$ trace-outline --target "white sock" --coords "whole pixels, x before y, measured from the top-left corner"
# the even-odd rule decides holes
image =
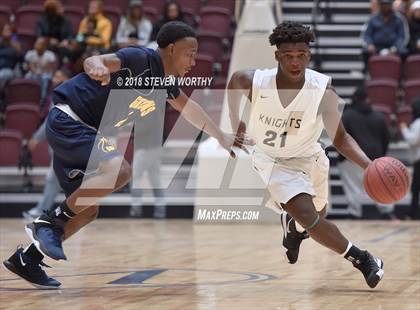
[[[301,233],[302,233],[305,231],[305,227],[304,229],[296,220],[295,222],[296,230]]]
[[[352,244],[353,243],[349,242],[346,249],[343,254],[341,254],[343,257],[347,254],[349,250],[352,246]]]

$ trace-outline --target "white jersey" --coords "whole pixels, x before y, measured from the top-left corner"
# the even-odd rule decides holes
[[[276,84],[277,69],[256,70],[253,78],[252,95],[252,107],[250,119],[249,132],[256,143],[256,151],[264,153],[273,158],[309,157],[319,152],[322,148],[318,141],[324,127],[321,115],[318,115],[319,106],[331,77],[306,68],[304,85],[290,104],[284,108],[280,100]]]

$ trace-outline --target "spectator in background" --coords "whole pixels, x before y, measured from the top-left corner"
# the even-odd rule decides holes
[[[47,50],[48,41],[49,40],[43,37],[39,37],[35,42],[34,49],[28,51],[25,56],[25,61],[28,67],[28,71],[24,78],[35,79],[39,81],[41,85],[41,105],[43,105],[45,101],[47,95],[49,84],[54,72],[56,62],[56,58],[55,54],[51,51]]]
[[[103,4],[101,0],[93,0],[89,2],[88,15],[84,17],[79,26],[78,35],[86,36],[85,42],[87,46],[91,46],[96,49],[104,52],[110,48],[112,32],[112,25],[111,21],[102,14],[102,8]],[[91,29],[89,29],[92,24],[94,20],[95,26],[93,34],[89,35]]]
[[[180,21],[186,23],[185,19],[184,18],[179,4],[175,1],[169,1],[165,4],[162,16],[162,18],[157,21],[153,26],[153,30],[151,38],[152,41],[156,41],[156,38],[159,31],[164,24],[170,21]]]
[[[33,221],[44,212],[49,211],[54,205],[55,199],[61,189],[57,178],[54,172],[53,168],[53,164],[52,159],[47,173],[46,180],[42,197],[35,207],[27,211],[24,211],[22,214],[25,219],[29,221]],[[35,150],[38,144],[46,140],[46,135],[45,131],[46,121],[44,121],[28,142],[28,148],[31,153]],[[58,69],[54,74],[52,79],[52,83],[54,88],[62,83],[67,80],[70,79],[71,75],[69,71],[65,69]],[[52,155],[52,151],[49,147],[49,154]]]
[[[413,121],[409,127],[404,123],[401,124],[401,131],[404,139],[410,146],[412,154],[412,159],[414,164],[414,168],[412,180],[412,185],[411,189],[412,193],[411,204],[410,208],[409,215],[412,219],[420,219],[420,155],[420,97],[416,97],[413,101],[412,105],[413,117]]]
[[[72,37],[72,27],[70,22],[63,14],[63,10],[61,2],[58,0],[46,0],[44,3],[44,13],[40,17],[36,25],[36,33],[38,37],[46,37],[48,40],[48,48],[58,53],[59,48],[68,48],[69,44],[69,41]]]
[[[383,55],[390,54],[394,54],[398,55],[404,59],[408,52],[407,47],[406,47],[409,40],[409,33],[407,21],[400,13],[394,11],[392,5],[393,0],[379,0],[380,8],[379,12],[371,17],[367,23],[365,31],[363,33],[363,39],[366,46],[363,53],[364,57],[365,65],[367,64],[368,60],[371,55],[379,54]]]
[[[134,45],[145,46],[149,43],[152,30],[152,25],[149,19],[144,16],[142,2],[141,0],[131,0],[129,6],[129,10],[127,16],[122,17],[116,34],[116,40],[118,47],[122,48],[130,45]]]
[[[376,111],[366,102],[367,96],[365,87],[359,87],[353,95],[351,105],[346,107],[343,113],[342,120],[344,126],[347,131],[371,160],[385,156],[387,152],[390,136],[385,117],[381,113]],[[368,196],[364,190],[363,183],[363,179],[364,171],[351,162],[340,156],[339,167],[345,193],[348,201],[351,214],[358,217],[362,216],[362,203],[375,203]],[[393,213],[394,209],[394,205],[377,205],[378,209],[384,218],[394,219],[395,217]]]
[[[400,13],[401,14],[405,17],[408,18],[410,10],[411,2],[413,1],[409,0],[395,0],[393,4],[393,7],[395,11]]]
[[[13,33],[13,27],[9,24],[5,24],[2,29],[0,39],[0,101],[2,101],[4,96],[4,91],[7,84],[9,82],[15,77],[15,73],[14,69],[19,60],[21,51],[21,47],[16,37]],[[0,106],[4,106],[3,104]]]
[[[420,53],[420,1],[416,1],[412,4],[411,8],[409,21],[410,39],[408,47],[409,49],[409,53],[411,54],[415,54]]]
[[[86,31],[82,33],[80,33],[76,36],[76,40],[80,45],[80,47],[86,55],[87,58],[87,56],[96,55],[100,54],[100,52],[95,45],[89,45],[87,41],[91,39],[92,38],[100,38],[100,35],[96,32],[96,28],[97,22],[95,18],[90,18],[87,20],[86,27]]]

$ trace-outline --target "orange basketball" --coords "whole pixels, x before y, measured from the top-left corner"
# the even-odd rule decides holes
[[[382,158],[375,159],[368,167],[365,171],[363,181],[365,190],[372,199],[379,203],[386,204],[391,204],[397,202],[405,196],[409,188],[410,181],[409,178],[409,173],[405,165],[398,160],[392,157],[380,157]]]

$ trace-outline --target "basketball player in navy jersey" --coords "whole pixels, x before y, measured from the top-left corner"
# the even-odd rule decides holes
[[[253,154],[253,166],[266,184],[277,210],[282,209],[281,219],[283,231],[283,243],[289,262],[293,264],[297,262],[301,242],[309,236],[319,243],[343,256],[362,272],[367,284],[373,289],[383,277],[383,262],[366,251],[361,250],[346,239],[333,223],[325,219],[328,195],[328,179],[329,161],[318,141],[324,127],[339,153],[365,170],[371,161],[355,141],[345,130],[341,122],[338,107],[339,99],[330,84],[330,77],[307,68],[310,60],[309,44],[314,40],[314,35],[310,28],[295,22],[284,22],[274,29],[269,38],[270,44],[276,46],[275,57],[279,67],[269,70],[260,70],[238,71],[234,73],[228,85],[230,116],[232,128],[240,134],[247,130],[245,123],[239,118],[239,103],[242,96],[246,96],[252,104],[248,132],[256,144]]]
[[[55,89],[53,95],[55,107],[49,112],[46,129],[47,138],[54,152],[53,165],[60,184],[67,198],[55,209],[39,217],[25,228],[33,243],[25,249],[20,247],[10,258],[4,261],[4,266],[36,287],[46,289],[56,289],[62,284],[49,277],[41,267],[46,266],[42,261],[45,255],[56,260],[66,259],[62,246],[62,242],[97,217],[99,199],[122,187],[128,183],[131,175],[131,167],[112,143],[98,131],[104,116],[105,108],[111,89],[115,87],[115,83],[123,72],[128,73],[129,77],[156,78],[168,76],[184,76],[195,64],[195,56],[197,52],[197,42],[193,28],[181,22],[169,22],[162,27],[157,37],[157,42],[159,47],[157,51],[141,47],[128,47],[111,54],[90,57],[84,61],[85,72],[76,76]],[[243,143],[243,139],[221,132],[199,105],[189,100],[187,96],[174,85],[165,86],[164,93],[157,91],[155,100],[140,95],[132,102],[118,102],[117,112],[123,112],[120,118],[114,119],[114,127],[119,127],[137,118],[141,121],[164,113],[166,100],[192,124],[217,139],[220,144],[234,156],[231,147],[235,142]],[[93,165],[94,173],[90,178],[84,179],[88,163]],[[81,203],[85,197],[85,203]]]

